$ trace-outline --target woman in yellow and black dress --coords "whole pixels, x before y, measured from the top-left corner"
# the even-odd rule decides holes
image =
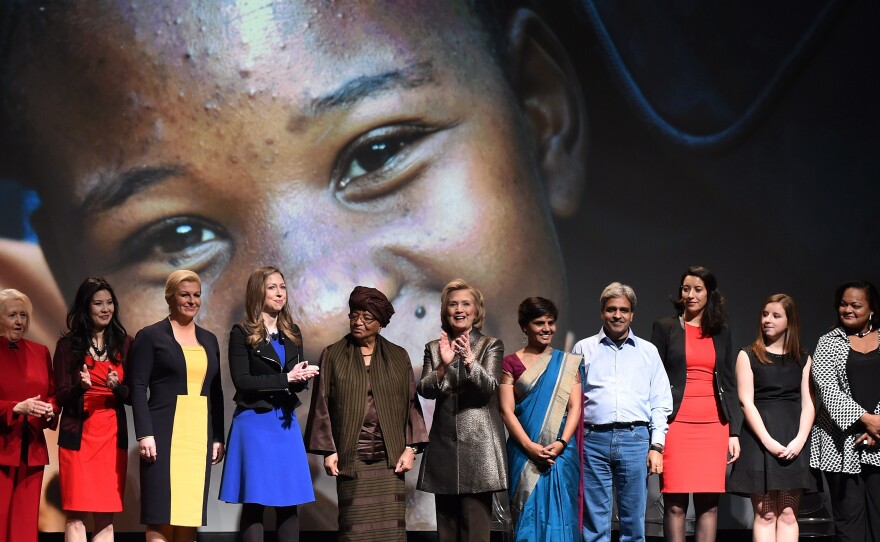
[[[224,453],[223,438],[223,402],[220,376],[219,345],[215,335],[195,324],[194,320],[201,306],[201,281],[195,272],[178,269],[166,279],[165,296],[170,312],[169,317],[142,329],[136,336],[130,355],[130,369],[133,413],[141,463],[141,522],[147,525],[147,541],[196,541],[196,527],[206,524],[207,517],[205,504],[208,491],[210,466],[221,461]]]

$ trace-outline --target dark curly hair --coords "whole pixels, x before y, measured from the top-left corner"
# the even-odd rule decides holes
[[[869,319],[871,324],[875,329],[880,327],[880,295],[875,285],[868,281],[856,280],[851,280],[842,284],[836,289],[834,299],[834,308],[837,313],[840,306],[845,291],[852,288],[856,289],[863,290],[868,300],[868,305],[872,315]],[[837,321],[833,327],[838,327],[842,326],[838,315]]]

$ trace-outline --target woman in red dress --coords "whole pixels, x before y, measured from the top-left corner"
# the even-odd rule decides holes
[[[673,302],[679,314],[654,323],[652,341],[658,349],[669,378],[673,400],[673,406],[664,452],[664,469],[659,482],[664,501],[664,533],[666,541],[685,542],[685,522],[691,493],[693,497],[696,518],[695,535],[696,542],[711,542],[715,540],[717,525],[717,508],[720,496],[725,490],[726,465],[736,460],[740,454],[739,434],[743,417],[737,395],[735,375],[735,361],[732,356],[730,334],[726,321],[723,298],[717,287],[717,279],[708,269],[695,265],[684,272],[679,283],[679,296]]]
[[[124,405],[129,399],[129,389],[124,383],[126,358],[131,342],[119,318],[117,299],[111,287],[103,278],[89,277],[79,287],[67,316],[68,330],[56,344],[54,367],[57,395],[62,414],[58,439],[59,449],[59,470],[63,509],[67,512],[65,542],[85,542],[87,538],[84,520],[90,512],[94,518],[93,541],[108,542],[114,539],[113,514],[122,511],[127,461],[128,434]]]
[[[53,428],[57,422],[51,360],[48,347],[22,338],[28,329],[32,316],[31,300],[17,289],[0,290],[0,372],[3,376],[0,380],[0,542],[37,542],[39,502],[44,466],[50,462],[43,430],[48,427]]]

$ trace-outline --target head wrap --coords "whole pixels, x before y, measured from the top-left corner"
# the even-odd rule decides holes
[[[391,316],[395,313],[393,306],[384,294],[377,289],[363,286],[356,286],[350,295],[349,304],[350,311],[359,310],[366,310],[377,319],[382,327],[388,326]]]

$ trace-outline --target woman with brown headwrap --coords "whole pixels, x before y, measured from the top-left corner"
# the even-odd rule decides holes
[[[415,454],[428,440],[409,357],[405,350],[380,336],[380,328],[387,326],[395,310],[384,294],[375,288],[357,286],[350,295],[350,334],[324,349],[319,360],[320,374],[315,380],[305,440],[309,452],[323,455],[326,474],[336,477],[339,506],[339,532],[341,541],[406,541],[404,473],[412,469]]]

